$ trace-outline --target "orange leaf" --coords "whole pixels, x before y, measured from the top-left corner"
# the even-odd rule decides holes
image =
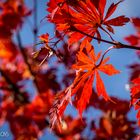
[[[126,25],[124,24],[130,21],[129,18],[128,18],[124,16],[120,16],[115,18],[114,18],[103,23],[107,25],[109,25],[107,24],[114,26],[121,26]]]
[[[103,120],[102,124],[103,122],[103,126],[109,135],[113,134],[112,133],[112,128],[113,130],[112,125],[109,119],[105,118],[103,118],[102,122]]]
[[[110,98],[107,93],[103,82],[97,70],[96,73],[96,89],[99,96],[102,95],[106,101],[110,99]]]
[[[79,111],[79,113],[82,117],[82,114],[86,107],[89,102],[92,92],[92,85],[94,78],[94,73],[87,81],[85,84],[81,94],[80,98],[77,103],[77,107]]]
[[[49,34],[47,33],[45,34],[44,34],[40,36],[39,35],[40,40],[46,43],[48,43]]]
[[[101,53],[95,54],[93,46],[86,40],[85,39],[83,43],[81,43],[80,50],[77,55],[77,63],[72,66],[72,68],[77,70],[78,71],[75,79],[73,85],[74,85],[72,90],[73,92],[71,93],[76,94],[78,90],[78,96],[76,96],[77,108],[79,110],[80,116],[86,107],[86,106],[91,95],[91,91],[93,82],[93,76],[95,73],[96,77],[96,88],[99,96],[102,95],[105,99],[106,100],[111,100],[107,94],[105,87],[102,80],[99,75],[98,71],[101,71],[106,74],[110,76],[114,75],[119,73],[119,71],[114,68],[113,65],[109,64],[106,64],[109,59],[109,57],[104,59],[100,65],[98,67],[96,64],[99,59],[100,59],[101,55]]]
[[[116,4],[112,3],[108,9],[107,13],[105,17],[105,20],[111,16],[113,14],[117,7],[119,3],[120,3],[124,0],[122,0],[117,3]]]
[[[121,72],[117,70],[116,70],[112,64],[107,64],[105,65],[101,65],[99,68],[100,71],[103,72],[108,75],[111,76],[115,74],[117,74]]]
[[[139,102],[140,96],[140,78],[139,77],[135,79],[132,81],[131,91],[130,89],[131,93],[131,102],[134,106],[136,111],[137,110],[138,110],[137,114],[138,124],[140,127],[140,100]]]

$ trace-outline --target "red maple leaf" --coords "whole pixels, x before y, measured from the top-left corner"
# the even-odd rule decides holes
[[[115,11],[118,5],[121,1],[115,4],[113,2],[111,5],[108,9],[106,14],[104,14],[105,12],[106,0],[100,0],[96,1],[92,0],[83,1],[81,0],[76,2],[75,4],[67,0],[65,3],[64,2],[64,1],[60,3],[63,3],[62,5],[61,5],[52,4],[52,1],[49,2],[48,6],[50,6],[47,10],[51,13],[48,17],[49,21],[50,21],[56,24],[56,28],[57,30],[66,32],[69,34],[70,32],[70,37],[68,41],[69,43],[70,44],[78,41],[84,37],[86,36],[74,30],[73,31],[72,27],[76,27],[77,29],[85,32],[86,34],[93,35],[97,34],[97,38],[101,38],[101,36],[98,30],[99,28],[104,31],[111,37],[108,31],[114,33],[112,26],[122,26],[129,21],[129,18],[127,18],[124,16],[119,16],[115,18],[109,19]],[[103,27],[106,26],[106,28]]]
[[[16,29],[19,25],[20,27],[23,21],[23,18],[30,15],[31,13],[30,9],[29,11],[28,8],[24,5],[23,1],[13,1],[10,0],[0,3],[0,8],[1,6],[2,11],[0,15],[0,26],[6,26],[7,29],[11,30]]]
[[[49,41],[49,34],[47,33],[45,34],[41,34],[43,35],[39,36],[39,39],[45,43],[48,43]]]
[[[138,47],[140,47],[140,18],[132,18],[132,22],[135,29],[136,29],[136,33],[134,34],[132,34],[124,38],[129,44],[134,45]],[[140,52],[138,49],[136,52],[138,56],[139,58],[140,56]]]
[[[131,45],[135,45],[140,46],[140,18],[132,18],[132,22],[134,27],[135,27],[136,31],[136,34],[134,35],[130,35],[126,37],[125,36],[125,40],[129,42]]]
[[[42,56],[41,60],[42,59],[40,64],[38,65],[42,65],[45,61],[46,59],[50,57],[53,53],[52,49],[50,48],[48,44],[49,44],[49,34],[47,33],[45,34],[41,34],[43,35],[39,36],[39,40],[40,39],[42,44],[44,44],[43,48],[42,46],[41,49],[32,53],[33,54],[33,58],[36,59],[37,57],[40,61],[39,56]]]
[[[84,130],[86,127],[86,123],[84,118],[83,120],[85,121],[83,121],[79,118],[74,118],[70,116],[65,116],[63,119],[63,128],[61,132],[60,133],[56,126],[55,131],[55,135],[56,133],[59,138],[60,136],[60,139],[58,140],[68,140],[77,139],[77,134],[79,137],[79,139],[82,139],[82,135],[81,134]]]
[[[73,69],[76,69],[78,72],[73,84],[73,94],[77,92],[81,87],[82,89],[82,91],[78,93],[75,97],[76,101],[77,101],[76,106],[79,111],[80,115],[84,111],[90,99],[92,92],[92,85],[94,81],[95,77],[96,79],[96,87],[97,93],[99,96],[103,96],[106,101],[109,100],[110,100],[110,98],[107,93],[103,82],[100,76],[99,72],[102,72],[110,76],[114,75],[119,73],[119,71],[114,68],[112,64],[106,64],[109,59],[109,58],[104,59],[98,66],[97,62],[99,61],[101,54],[102,53],[97,53],[99,54],[95,55],[94,49],[91,45],[86,39],[81,45],[80,48],[80,50],[77,55],[77,63],[73,65]]]
[[[131,88],[131,103],[135,106],[135,110],[138,110],[137,116],[139,127],[140,125],[140,78],[139,77],[137,78],[133,80],[132,79],[133,86]]]
[[[16,55],[18,55],[18,51],[15,44],[13,42],[10,38],[1,38],[0,36],[0,58],[2,58],[6,60],[10,60],[10,61],[15,59]]]
[[[62,114],[63,115],[65,109],[69,102],[71,103],[71,96],[75,95],[75,101],[76,107],[78,110],[81,117],[83,112],[85,110],[88,103],[92,94],[92,87],[95,77],[96,79],[96,89],[99,96],[103,96],[106,101],[109,100],[111,100],[106,91],[106,89],[102,80],[100,76],[99,71],[104,73],[110,76],[114,75],[119,73],[119,71],[114,68],[113,65],[109,64],[106,64],[109,59],[109,58],[104,59],[100,64],[97,64],[97,61],[100,59],[101,53],[98,53],[96,57],[94,50],[94,49],[91,45],[87,40],[84,40],[80,46],[80,50],[77,55],[77,63],[71,67],[77,71],[77,75],[74,81],[65,91],[65,92],[59,94],[59,96],[57,96],[57,100],[55,101],[54,105],[50,111],[50,115],[52,127],[54,126],[55,121],[59,120],[58,121],[60,126],[61,118]]]

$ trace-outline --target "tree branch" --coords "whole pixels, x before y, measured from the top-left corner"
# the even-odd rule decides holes
[[[22,43],[21,42],[21,38],[19,32],[17,34],[18,45],[21,53],[23,57],[24,61],[25,62],[27,66],[29,71],[30,71],[30,73],[33,78],[33,82],[36,88],[37,92],[39,92],[39,87],[37,82],[35,78],[35,73],[33,72],[31,67],[28,61],[26,54],[23,49]]]
[[[74,27],[71,28],[73,29],[71,30],[76,31],[84,35],[86,35],[86,36],[98,41],[99,41],[113,45],[117,46],[116,47],[116,49],[125,48],[137,50],[140,50],[140,47],[138,47],[130,45],[125,44],[118,42],[114,42],[106,40],[99,38],[96,37],[88,34]]]
[[[0,71],[1,75],[5,78],[6,81],[9,85],[8,89],[7,87],[0,87],[0,91],[1,90],[13,91],[13,94],[14,100],[17,105],[21,105],[23,103],[29,103],[29,101],[25,98],[24,97],[24,92],[20,91],[20,88],[13,82],[11,80],[7,75],[1,68]]]
[[[33,31],[34,37],[34,44],[36,44],[37,40],[38,29],[37,22],[37,0],[34,0],[34,27]]]
[[[6,82],[10,85],[12,90],[13,90],[15,94],[20,94],[22,92],[19,91],[19,87],[11,81],[11,80],[7,75],[1,68],[0,71],[1,75],[5,78]],[[10,90],[10,87],[9,88]]]
[[[12,88],[8,87],[0,86],[0,90],[10,91],[14,90]]]

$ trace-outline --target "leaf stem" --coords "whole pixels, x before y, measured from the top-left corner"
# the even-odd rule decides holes
[[[111,50],[117,48],[114,46],[109,47],[107,50],[106,50],[102,56],[101,60],[100,60],[99,64],[96,65],[96,67],[100,66],[106,54]]]

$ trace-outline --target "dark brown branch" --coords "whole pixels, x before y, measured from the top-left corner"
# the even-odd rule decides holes
[[[4,87],[6,88],[2,87],[0,87],[0,90],[6,90],[11,91],[14,93],[10,95],[14,97],[14,101],[16,105],[20,105],[24,103],[29,103],[29,101],[25,98],[24,97],[24,92],[20,91],[20,88],[13,82],[12,81],[7,75],[4,71],[5,70],[0,69],[1,77],[2,75],[5,79],[5,80],[9,86],[8,88]]]
[[[37,0],[34,0],[34,27],[33,31],[34,37],[34,44],[36,44],[37,40],[38,29],[37,20]]]
[[[0,71],[1,75],[5,78],[6,81],[14,92],[16,94],[20,93],[18,94],[22,93],[19,91],[19,87],[11,81],[11,80],[7,75],[1,68]],[[9,89],[10,89],[10,88],[9,87]]]
[[[71,28],[73,29],[71,30],[76,31],[82,34],[87,36],[88,37],[92,38],[92,39],[106,43],[117,46],[116,48],[118,49],[123,48],[133,49],[136,50],[140,50],[140,47],[138,47],[130,45],[125,44],[118,42],[114,42],[106,40],[99,38],[96,37],[88,34],[74,27]]]
[[[12,88],[8,87],[0,86],[0,90],[10,91],[14,90]]]
[[[19,31],[17,34],[18,46],[23,57],[24,61],[25,62],[27,66],[29,71],[30,71],[31,76],[33,77],[33,81],[36,88],[37,92],[39,92],[39,87],[37,82],[35,78],[35,74],[32,70],[31,66],[28,61],[28,59],[22,45],[20,36]]]

